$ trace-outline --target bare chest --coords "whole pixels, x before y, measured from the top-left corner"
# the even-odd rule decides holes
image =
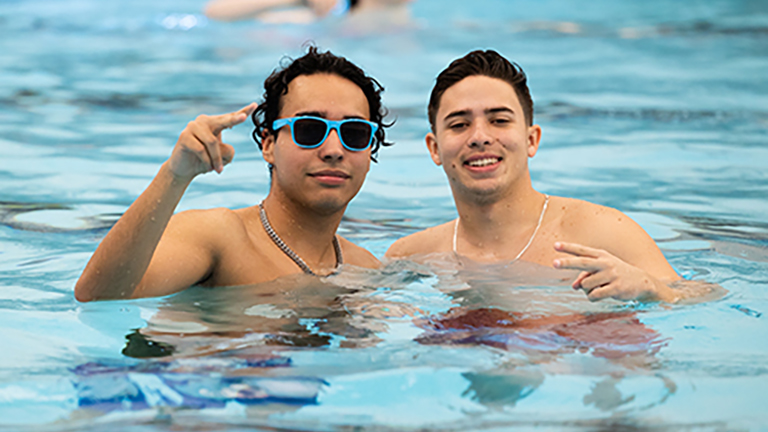
[[[227,243],[219,245],[213,269],[210,276],[202,285],[207,286],[233,286],[252,285],[270,281],[287,275],[303,273],[301,269],[287,256],[281,251],[265,236],[251,235],[244,233],[240,238],[230,238]]]

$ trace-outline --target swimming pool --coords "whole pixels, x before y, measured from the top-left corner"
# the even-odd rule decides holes
[[[585,5],[559,0],[535,2],[479,0],[473,2],[418,0],[410,27],[365,34],[339,23],[304,27],[209,23],[200,13],[202,1],[126,2],[27,0],[0,3],[0,319],[0,430],[390,430],[614,430],[759,430],[768,427],[764,398],[768,377],[768,173],[768,5],[761,1],[621,2],[598,0]],[[399,261],[375,273],[353,270],[325,282],[286,278],[283,294],[266,298],[256,289],[191,290],[170,298],[78,304],[72,296],[75,281],[105,231],[150,181],[186,123],[200,113],[225,113],[260,97],[263,80],[284,54],[298,56],[305,39],[353,59],[386,86],[385,101],[397,122],[389,137],[398,144],[383,150],[362,191],[350,206],[341,233],[379,256],[400,236],[456,217],[445,176],[428,158],[421,139],[426,131],[426,100],[435,75],[452,59],[477,47],[492,47],[522,64],[529,76],[538,121],[544,129],[541,149],[530,165],[536,189],[551,194],[575,197],[619,208],[639,221],[683,275],[720,284],[730,291],[726,297],[705,303],[671,306],[589,302],[563,284],[557,273],[526,265],[453,268],[439,262],[431,267]],[[251,206],[267,193],[268,173],[244,126],[227,134],[238,155],[222,176],[209,175],[195,180],[179,208]],[[561,323],[536,318],[586,314],[592,319]]]

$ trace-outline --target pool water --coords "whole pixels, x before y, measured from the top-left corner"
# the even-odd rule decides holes
[[[0,430],[16,431],[319,430],[756,430],[768,428],[764,397],[768,381],[768,102],[768,4],[759,0],[665,2],[459,1],[420,0],[411,6],[412,21],[396,27],[366,26],[340,20],[306,26],[210,22],[201,13],[203,1],[4,0],[0,5],[0,294]],[[285,55],[298,57],[306,40],[351,58],[386,86],[385,101],[396,124],[387,134],[397,145],[383,149],[339,231],[379,257],[399,237],[456,217],[445,175],[429,160],[422,139],[427,130],[426,100],[437,73],[453,59],[475,48],[494,48],[521,64],[529,75],[537,121],[544,129],[542,146],[530,165],[535,189],[549,194],[574,197],[618,208],[633,217],[654,237],[672,264],[688,278],[716,283],[729,291],[724,297],[673,306],[605,301],[593,304],[569,288],[566,274],[525,263],[480,266],[438,258],[429,263],[389,262],[378,272],[352,268],[326,281],[293,276],[266,286],[190,290],[166,298],[79,304],[72,291],[81,270],[110,226],[150,182],[186,123],[201,113],[227,113],[261,97],[261,83]],[[195,180],[178,209],[250,206],[268,193],[268,173],[245,125],[226,133],[238,154],[222,176],[206,175]]]

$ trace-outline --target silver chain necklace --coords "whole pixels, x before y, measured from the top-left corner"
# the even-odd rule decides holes
[[[549,195],[545,194],[545,201],[538,219],[538,221],[533,233],[524,247],[519,253],[512,261],[513,262],[517,261],[528,249],[531,245],[537,233],[540,228],[546,211],[548,206],[549,199]],[[453,243],[453,250],[454,254],[458,255],[457,249],[459,218],[457,218],[454,226]]]
[[[303,260],[291,249],[285,243],[277,234],[272,227],[268,219],[262,201],[262,203],[259,203],[259,209],[261,222],[266,232],[274,243],[290,258],[301,268],[304,273],[314,276],[317,276]],[[334,234],[333,243],[336,259],[336,266],[337,272],[343,263],[343,258],[340,245],[336,236]]]

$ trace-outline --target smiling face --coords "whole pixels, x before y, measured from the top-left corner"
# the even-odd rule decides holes
[[[483,203],[500,199],[519,188],[531,186],[527,159],[537,152],[542,129],[537,125],[527,126],[522,106],[513,87],[503,80],[475,74],[463,79],[446,90],[440,99],[435,122],[435,132],[426,135],[426,143],[434,162],[444,168],[456,199]]]
[[[342,211],[360,189],[369,170],[371,150],[353,152],[344,148],[335,130],[330,132],[324,143],[320,147],[312,149],[301,148],[293,143],[290,128],[286,126],[275,132],[276,136],[266,136],[262,142],[264,159],[273,165],[271,193],[326,214]],[[353,118],[369,120],[369,106],[363,91],[351,81],[334,74],[300,75],[289,83],[287,93],[282,98],[279,119],[307,115],[333,120]]]

